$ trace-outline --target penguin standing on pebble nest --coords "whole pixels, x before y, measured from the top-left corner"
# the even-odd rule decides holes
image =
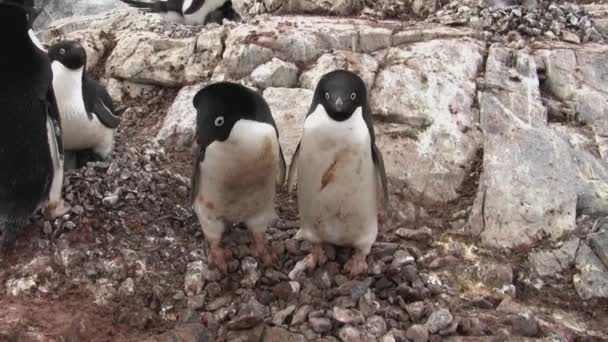
[[[106,160],[113,151],[115,132],[120,122],[120,118],[114,114],[115,110],[112,99],[106,89],[99,83],[88,75],[86,71],[86,51],[79,42],[66,40],[51,46],[48,51],[54,76],[53,81],[53,86],[62,120],[63,132],[63,140],[65,151],[76,151],[77,167],[81,167],[90,161]]]
[[[32,1],[16,0],[0,0],[0,34],[6,48],[0,56],[0,67],[3,75],[0,79],[0,151],[0,224],[1,232],[0,248],[4,253],[13,249],[18,229],[22,227],[37,208],[46,203],[46,215],[52,218],[64,215],[69,209],[64,203],[61,195],[63,180],[63,153],[60,118],[52,85],[53,74],[47,55],[36,45],[31,36],[32,19],[36,14]]]
[[[227,272],[228,253],[221,245],[221,239],[227,224],[244,223],[253,235],[251,250],[253,255],[259,258],[267,265],[273,262],[274,255],[269,247],[265,234],[268,225],[278,218],[275,209],[276,187],[284,184],[286,172],[285,160],[279,142],[278,130],[269,107],[264,99],[253,91],[241,85],[228,82],[220,82],[208,86],[199,91],[193,99],[193,104],[197,111],[196,143],[194,147],[194,168],[191,185],[192,197],[192,205],[197,215],[209,245],[209,264],[215,266],[222,272]]]
[[[375,135],[365,85],[361,78],[353,73],[343,70],[337,70],[323,76],[316,87],[312,103],[304,123],[303,135],[294,155],[289,172],[288,187],[291,191],[297,172],[297,194],[301,225],[296,237],[305,239],[313,244],[313,251],[305,259],[306,268],[312,269],[325,260],[322,244],[326,243],[355,248],[355,253],[345,266],[345,270],[352,275],[357,275],[367,271],[367,263],[366,259],[377,236],[378,228],[378,206],[380,189],[385,206],[388,202],[387,183],[382,155],[375,143]]]
[[[223,12],[229,15],[233,15],[232,2],[229,0],[166,0],[162,1],[158,0],[153,1],[123,0],[119,0],[130,6],[141,9],[145,12],[155,13],[161,15],[165,20],[188,25],[205,25],[208,21],[208,16],[212,13],[213,22],[217,22],[218,17],[220,17]],[[213,12],[219,10],[219,12]]]

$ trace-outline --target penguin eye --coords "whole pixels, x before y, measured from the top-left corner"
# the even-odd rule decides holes
[[[329,100],[330,99],[330,95],[329,92],[326,92],[325,95],[326,100]]]
[[[220,127],[224,125],[225,120],[223,116],[218,116],[215,120],[215,125],[216,127]]]
[[[30,14],[28,13],[26,13],[26,21],[28,21],[29,23],[30,19]]]
[[[62,47],[59,51],[60,54],[63,55],[65,54],[66,50],[63,48]]]
[[[353,92],[350,97],[353,102],[356,98],[357,96],[357,94],[355,92]]]

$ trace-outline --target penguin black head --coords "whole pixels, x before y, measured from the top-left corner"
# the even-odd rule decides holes
[[[210,85],[200,90],[195,96],[192,103],[197,110],[197,133],[199,145],[206,146],[215,141],[225,142],[229,137],[233,127],[240,120],[255,120],[256,115],[255,113],[256,103],[255,99],[256,93],[242,85],[229,82],[219,82]]]
[[[48,54],[51,62],[58,61],[67,68],[72,70],[76,70],[85,66],[87,57],[86,52],[82,45],[78,42],[69,40],[65,40],[55,44],[48,49]]]
[[[322,104],[329,117],[337,121],[343,121],[351,117],[357,108],[367,105],[367,92],[364,81],[358,75],[346,70],[336,70],[324,75],[319,82],[316,88],[314,96],[314,105]]]

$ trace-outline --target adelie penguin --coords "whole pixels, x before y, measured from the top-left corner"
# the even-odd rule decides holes
[[[0,55],[0,69],[2,73],[0,80],[0,161],[0,227],[2,231],[0,249],[7,252],[13,248],[18,228],[23,226],[36,209],[46,204],[46,214],[52,218],[65,214],[69,209],[63,202],[61,194],[63,179],[63,153],[60,118],[52,85],[53,74],[49,60],[46,54],[36,46],[30,35],[32,18],[36,13],[32,1],[14,0],[0,0],[0,35],[7,48]]]
[[[259,258],[267,265],[272,264],[274,256],[268,245],[265,233],[268,225],[278,218],[275,209],[276,187],[284,184],[286,173],[285,160],[279,142],[278,130],[268,105],[261,96],[244,86],[228,82],[220,82],[208,86],[199,91],[193,99],[193,104],[197,111],[197,127],[194,148],[194,167],[191,186],[192,196],[192,205],[197,215],[209,246],[209,263],[226,273],[228,254],[221,244],[223,232],[229,224],[244,223],[253,235],[251,250],[253,255]]]
[[[66,40],[51,46],[48,50],[54,77],[53,86],[62,120],[63,132],[63,140],[65,151],[76,151],[77,167],[81,167],[89,161],[95,161],[106,160],[113,151],[115,132],[120,122],[120,118],[116,116],[112,99],[106,89],[99,83],[88,75],[86,71],[87,52],[78,42]]]
[[[146,12],[155,13],[161,15],[165,20],[188,25],[203,25],[213,22],[220,24],[224,18],[234,21],[240,20],[240,16],[234,9],[230,0],[166,0],[162,1],[158,0],[151,1],[125,0],[119,0],[130,6],[141,9]]]
[[[316,87],[311,106],[305,119],[302,137],[291,163],[288,180],[288,190],[292,188],[297,172],[297,199],[300,217],[300,229],[295,237],[305,239],[312,243],[314,251],[305,258],[306,267],[312,269],[325,260],[322,244],[327,243],[354,248],[355,253],[345,266],[345,270],[352,275],[357,275],[367,271],[367,263],[366,259],[377,236],[378,228],[378,207],[381,202],[388,203],[387,184],[383,158],[375,143],[375,134],[368,102],[365,84],[360,77],[349,71],[337,70],[323,76]]]

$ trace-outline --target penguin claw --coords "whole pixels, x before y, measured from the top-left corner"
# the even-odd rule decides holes
[[[355,277],[368,271],[368,265],[366,260],[366,256],[361,254],[355,254],[347,262],[344,267],[345,271],[347,271],[351,276]]]
[[[47,205],[44,215],[47,220],[51,220],[61,216],[65,215],[70,212],[71,208],[71,206],[67,204],[66,203],[65,201],[61,200],[56,203],[51,203]]]
[[[251,250],[251,254],[255,257],[261,260],[265,266],[270,266],[274,264],[274,260],[276,260],[276,255],[269,246],[266,238],[264,233],[256,233],[253,240],[252,244],[250,248]]]
[[[228,273],[228,261],[230,258],[228,251],[223,248],[218,244],[213,244],[212,242],[209,252],[209,265],[214,267],[218,269],[221,273]]]

